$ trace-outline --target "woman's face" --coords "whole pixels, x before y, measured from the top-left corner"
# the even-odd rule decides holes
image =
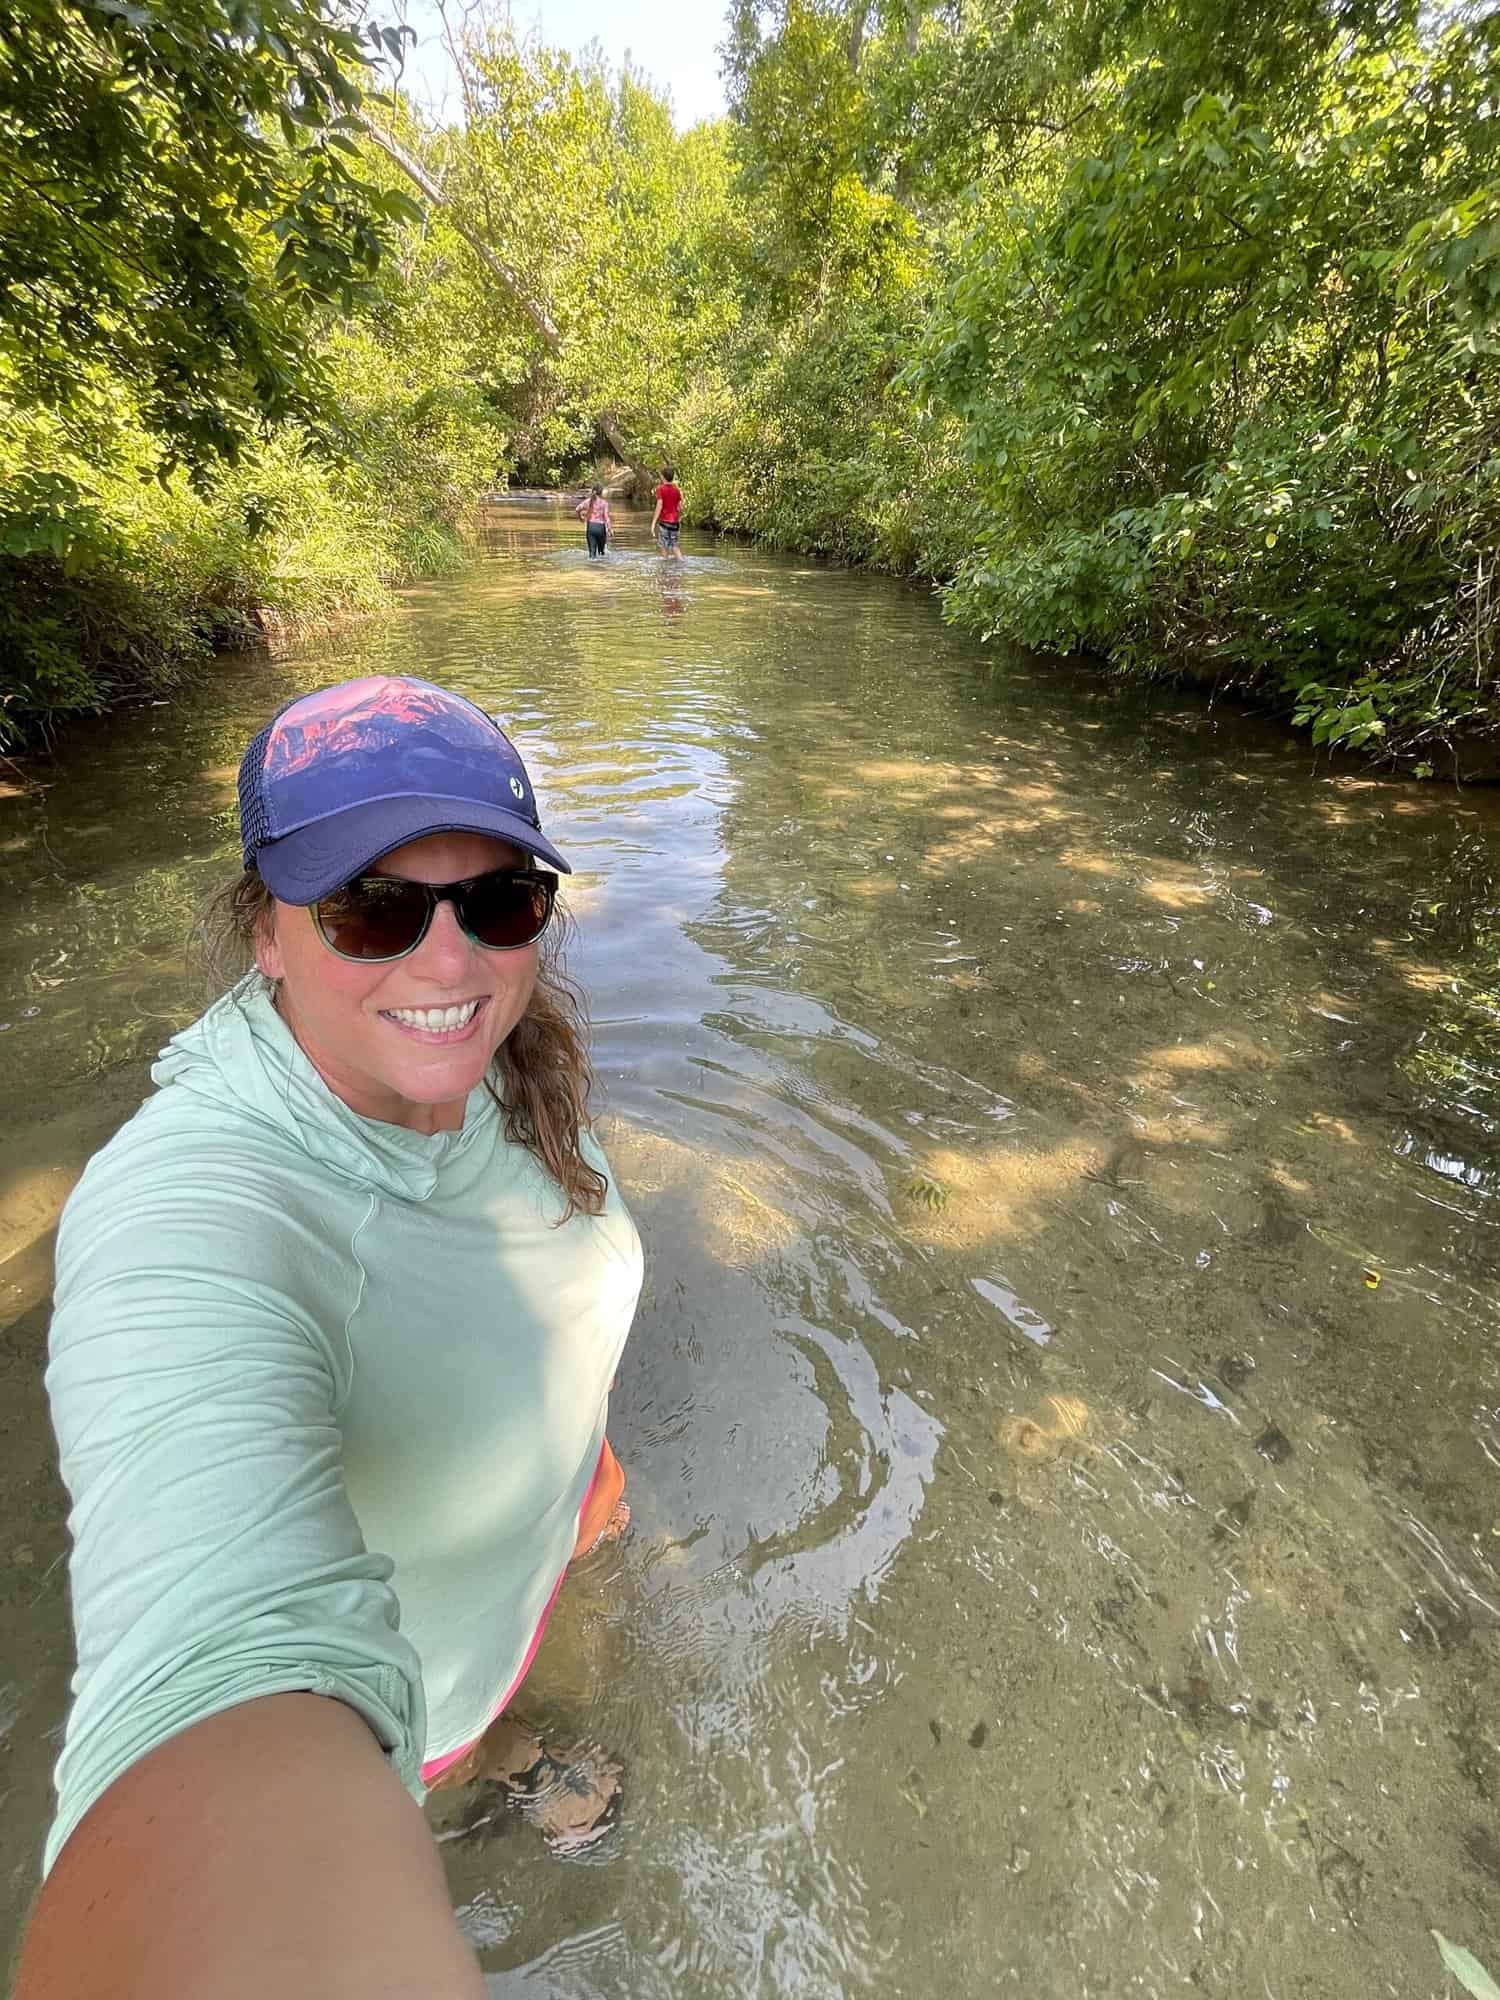
[[[406,956],[389,962],[364,963],[341,959],[324,944],[310,909],[276,901],[269,929],[257,943],[256,961],[264,975],[280,982],[277,1006],[308,1057],[335,1095],[362,1116],[428,1133],[461,1128],[465,1101],[524,1012],[536,984],[539,946],[490,951],[467,937],[450,902],[439,903],[420,945]],[[435,884],[461,880],[503,867],[526,868],[530,858],[509,843],[476,834],[440,832],[392,851],[367,871]],[[427,1010],[472,1005],[475,1012],[454,1030],[433,1030],[418,1018]]]

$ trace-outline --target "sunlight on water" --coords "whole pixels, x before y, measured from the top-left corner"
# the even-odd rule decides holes
[[[249,732],[287,693],[359,671],[419,671],[504,715],[531,761],[550,832],[576,861],[577,969],[593,997],[603,1137],[648,1245],[647,1286],[610,1426],[630,1477],[634,1533],[565,1591],[527,1695],[534,1713],[625,1758],[626,1815],[602,1852],[567,1867],[508,1820],[443,1844],[456,1906],[498,1995],[607,2000],[693,1995],[1272,1995],[1437,1994],[1431,1925],[1499,1962],[1500,1362],[1494,1335],[1497,1050],[1481,943],[1493,937],[1494,804],[1320,765],[1274,729],[1182,699],[1115,695],[1080,673],[983,655],[908,589],[720,546],[663,562],[628,517],[619,549],[591,566],[561,513],[500,506],[469,577],[412,591],[402,611],[274,663],[227,663],[197,700],[79,734],[33,794],[0,798],[8,925],[0,943],[0,1252],[10,1433],[0,1579],[10,1595],[0,1721],[12,1772],[0,1815],[11,1930],[30,1894],[67,1674],[62,1519],[38,1388],[51,1227],[83,1160],[139,1099],[149,1054],[197,1005],[181,952],[188,915],[232,857],[234,764]]]

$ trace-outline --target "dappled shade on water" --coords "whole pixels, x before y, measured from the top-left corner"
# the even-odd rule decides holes
[[[194,903],[233,858],[226,777],[247,731],[284,693],[353,672],[416,669],[464,689],[512,723],[575,877],[576,964],[593,998],[605,1141],[648,1244],[648,1285],[611,1425],[630,1476],[636,1529],[591,1588],[565,1592],[534,1677],[536,1702],[627,1756],[626,1823],[598,1868],[559,1870],[520,1838],[488,1843],[434,1805],[456,1900],[491,1972],[527,1970],[518,1991],[644,1999],[686,1992],[1147,1994],[1435,1991],[1431,1924],[1496,1963],[1497,1468],[1500,1458],[1493,1009],[1492,805],[1333,771],[1231,712],[1107,696],[1085,678],[1016,658],[1000,670],[895,585],[692,545],[679,568],[629,541],[593,576],[561,518],[510,509],[472,577],[416,593],[402,614],[281,664],[228,669],[187,712],[152,710],[69,750],[42,793],[0,804],[14,921],[0,948],[0,1104],[17,1144],[0,1187],[17,1365],[35,1369],[49,1227],[79,1162],[138,1096],[146,1056],[192,1006],[180,946]],[[48,1744],[64,1696],[60,1510],[38,1427],[6,1517],[18,1547],[16,1787],[0,1813],[15,1883],[40,1839]]]

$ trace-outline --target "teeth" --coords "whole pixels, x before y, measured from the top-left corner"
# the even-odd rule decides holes
[[[462,1027],[472,1019],[480,1003],[476,1000],[467,1003],[441,1008],[385,1010],[391,1017],[404,1024],[426,1032],[446,1032]]]

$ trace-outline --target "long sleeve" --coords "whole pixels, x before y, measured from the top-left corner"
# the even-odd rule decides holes
[[[256,1696],[306,1689],[343,1700],[364,1717],[407,1786],[419,1796],[425,1714],[418,1656],[400,1633],[389,1560],[366,1549],[340,1470],[338,1347],[345,1329],[312,1326],[295,1298],[296,1243],[281,1255],[273,1201],[252,1176],[182,1165],[167,1147],[115,1146],[92,1165],[67,1209],[61,1234],[48,1382],[64,1478],[72,1498],[72,1594],[78,1658],[46,1868],[91,1804],[133,1763],[192,1724]]]

